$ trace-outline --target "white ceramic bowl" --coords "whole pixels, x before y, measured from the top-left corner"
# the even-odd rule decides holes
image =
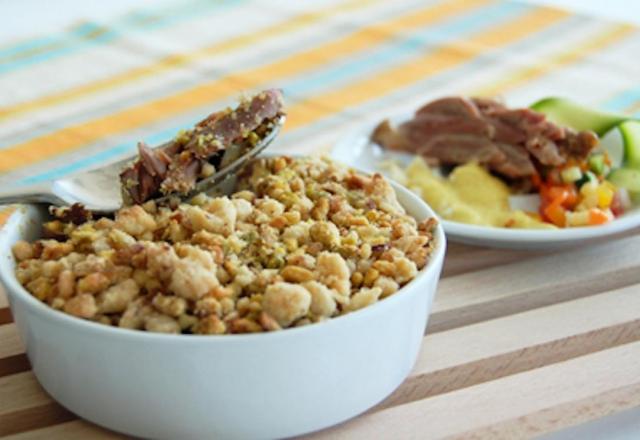
[[[36,239],[44,213],[33,206],[17,210],[0,233],[0,276],[8,294],[12,312],[35,374],[41,384],[52,397],[77,415],[105,427],[139,437],[176,439],[231,438],[243,439],[288,437],[328,427],[361,413],[385,398],[405,379],[414,364],[420,347],[444,259],[445,239],[441,226],[436,231],[437,246],[430,262],[414,280],[395,294],[365,309],[318,324],[266,334],[207,336],[156,334],[110,327],[75,318],[49,308],[25,291],[14,277],[14,262],[10,249],[17,239]],[[427,205],[407,190],[394,184],[400,203],[419,220],[434,215]]]

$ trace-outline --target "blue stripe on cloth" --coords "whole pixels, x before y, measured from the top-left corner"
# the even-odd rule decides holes
[[[163,9],[153,8],[153,12],[150,11],[138,10],[128,13],[113,23],[111,27],[116,27],[124,29],[128,26],[132,27],[132,30],[148,28],[158,23],[163,23],[168,19],[172,20],[173,18],[163,16],[167,15],[174,16],[179,13],[180,18],[189,18],[191,15],[189,11],[200,4],[215,6],[214,2],[206,0],[187,0]],[[70,44],[75,43],[77,38],[82,38],[86,36],[86,30],[82,29],[81,25],[77,25],[57,35],[52,35],[44,37],[39,37],[20,42],[14,44],[0,49],[0,61],[4,58],[14,56],[22,52],[41,48],[48,45],[65,43]],[[180,11],[185,11],[188,13],[180,15]],[[155,22],[149,21],[155,18]],[[200,13],[199,9],[195,12]]]
[[[3,49],[0,49],[0,57],[9,57],[14,56],[22,52],[38,49],[56,42],[58,37],[50,36],[46,36],[48,37],[43,37],[32,39],[18,43],[12,45]]]
[[[425,44],[431,39],[442,42],[474,33],[495,25],[497,21],[511,19],[532,9],[532,7],[518,3],[504,2],[458,17],[451,19],[440,25],[426,27],[416,34],[400,37],[375,54],[350,62],[346,65],[333,66],[326,71],[316,74],[307,75],[303,78],[285,86],[285,93],[291,93],[298,92],[307,93],[321,87],[327,87],[329,83],[358,76],[375,69],[379,66],[388,64],[390,59],[396,61],[403,57],[407,57],[425,48]],[[71,173],[90,168],[118,157],[135,151],[137,142],[133,139],[106,150],[99,152],[70,164],[28,177],[19,181],[20,184],[30,184],[55,179]],[[181,129],[192,124],[183,124],[155,134],[145,139],[148,144],[153,145],[159,144],[171,138]]]
[[[48,43],[62,44],[62,46],[48,52],[34,54],[30,57],[22,58],[0,64],[0,74],[23,68],[47,61],[66,55],[74,53],[84,48],[95,46],[112,41],[128,32],[142,29],[147,30],[159,29],[188,18],[200,16],[208,10],[219,11],[243,4],[248,0],[219,0],[214,2],[198,0],[196,4],[189,7],[185,7],[174,13],[163,16],[159,19],[149,22],[149,14],[141,22],[141,16],[132,16],[120,26],[109,28],[93,23],[84,23],[76,27],[71,31],[71,35],[55,39],[49,39]],[[94,38],[87,38],[91,33],[102,31],[104,32]]]
[[[633,87],[635,88],[628,89],[614,96],[601,104],[602,108],[609,111],[621,112],[623,111],[637,102],[640,101],[640,87]]]
[[[78,171],[91,168],[103,163],[108,163],[117,157],[133,153],[137,150],[136,141],[132,140],[118,145],[109,149],[79,160],[67,165],[20,180],[17,184],[31,184],[56,179]],[[174,137],[180,129],[193,124],[185,124],[185,125],[161,131],[146,137],[144,141],[150,145],[158,145]]]

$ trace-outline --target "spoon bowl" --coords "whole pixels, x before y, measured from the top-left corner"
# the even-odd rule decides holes
[[[71,175],[67,177],[37,184],[13,187],[0,191],[0,205],[16,203],[46,204],[60,206],[68,206],[79,202],[87,209],[96,213],[105,214],[115,212],[123,206],[123,200],[120,185],[120,174],[127,164],[134,160],[136,156],[132,156],[125,159],[97,168]],[[187,198],[198,192],[216,192],[220,194],[226,194],[226,182],[238,172],[246,162],[255,157],[267,147],[278,135],[286,119],[284,115],[278,117],[273,124],[273,128],[254,146],[244,151],[239,145],[231,145],[225,151],[222,161],[223,167],[211,176],[198,181],[193,190],[185,194],[173,194],[157,198],[156,201],[162,203],[173,197]],[[162,148],[167,146],[172,142],[168,142],[157,147]]]

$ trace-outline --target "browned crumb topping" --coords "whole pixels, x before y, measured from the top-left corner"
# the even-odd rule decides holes
[[[392,294],[414,278],[427,263],[434,244],[435,219],[428,219],[419,224],[404,212],[388,182],[381,175],[365,176],[324,159],[296,159],[278,157],[253,161],[243,176],[236,192],[230,197],[212,197],[202,194],[174,208],[156,206],[154,202],[123,208],[113,218],[86,219],[78,224],[66,215],[44,224],[44,238],[32,243],[20,241],[12,248],[18,264],[16,271],[17,280],[35,297],[54,308],[75,316],[112,326],[169,333],[221,334],[271,331],[319,322],[360,309]]]

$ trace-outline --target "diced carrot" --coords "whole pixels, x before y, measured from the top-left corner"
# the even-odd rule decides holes
[[[564,227],[566,222],[566,211],[561,205],[556,203],[552,203],[546,207],[543,211],[543,217],[555,225],[560,227]]]
[[[541,184],[539,191],[540,196],[543,203],[549,203],[550,201],[549,192],[550,186],[549,186],[545,184]]]
[[[548,191],[548,197],[551,199],[552,203],[557,203],[561,204],[564,203],[568,196],[568,192],[564,186],[551,186]]]
[[[572,209],[573,208],[578,204],[579,200],[578,193],[575,185],[571,185],[567,186],[567,197],[563,205],[565,207],[568,209]]]
[[[575,185],[564,185],[562,186],[546,186],[541,189],[541,198],[549,204],[557,204],[569,209],[574,207],[578,202],[578,194]]]
[[[594,208],[589,210],[589,225],[600,225],[606,223],[610,220],[606,212],[600,209]]]

